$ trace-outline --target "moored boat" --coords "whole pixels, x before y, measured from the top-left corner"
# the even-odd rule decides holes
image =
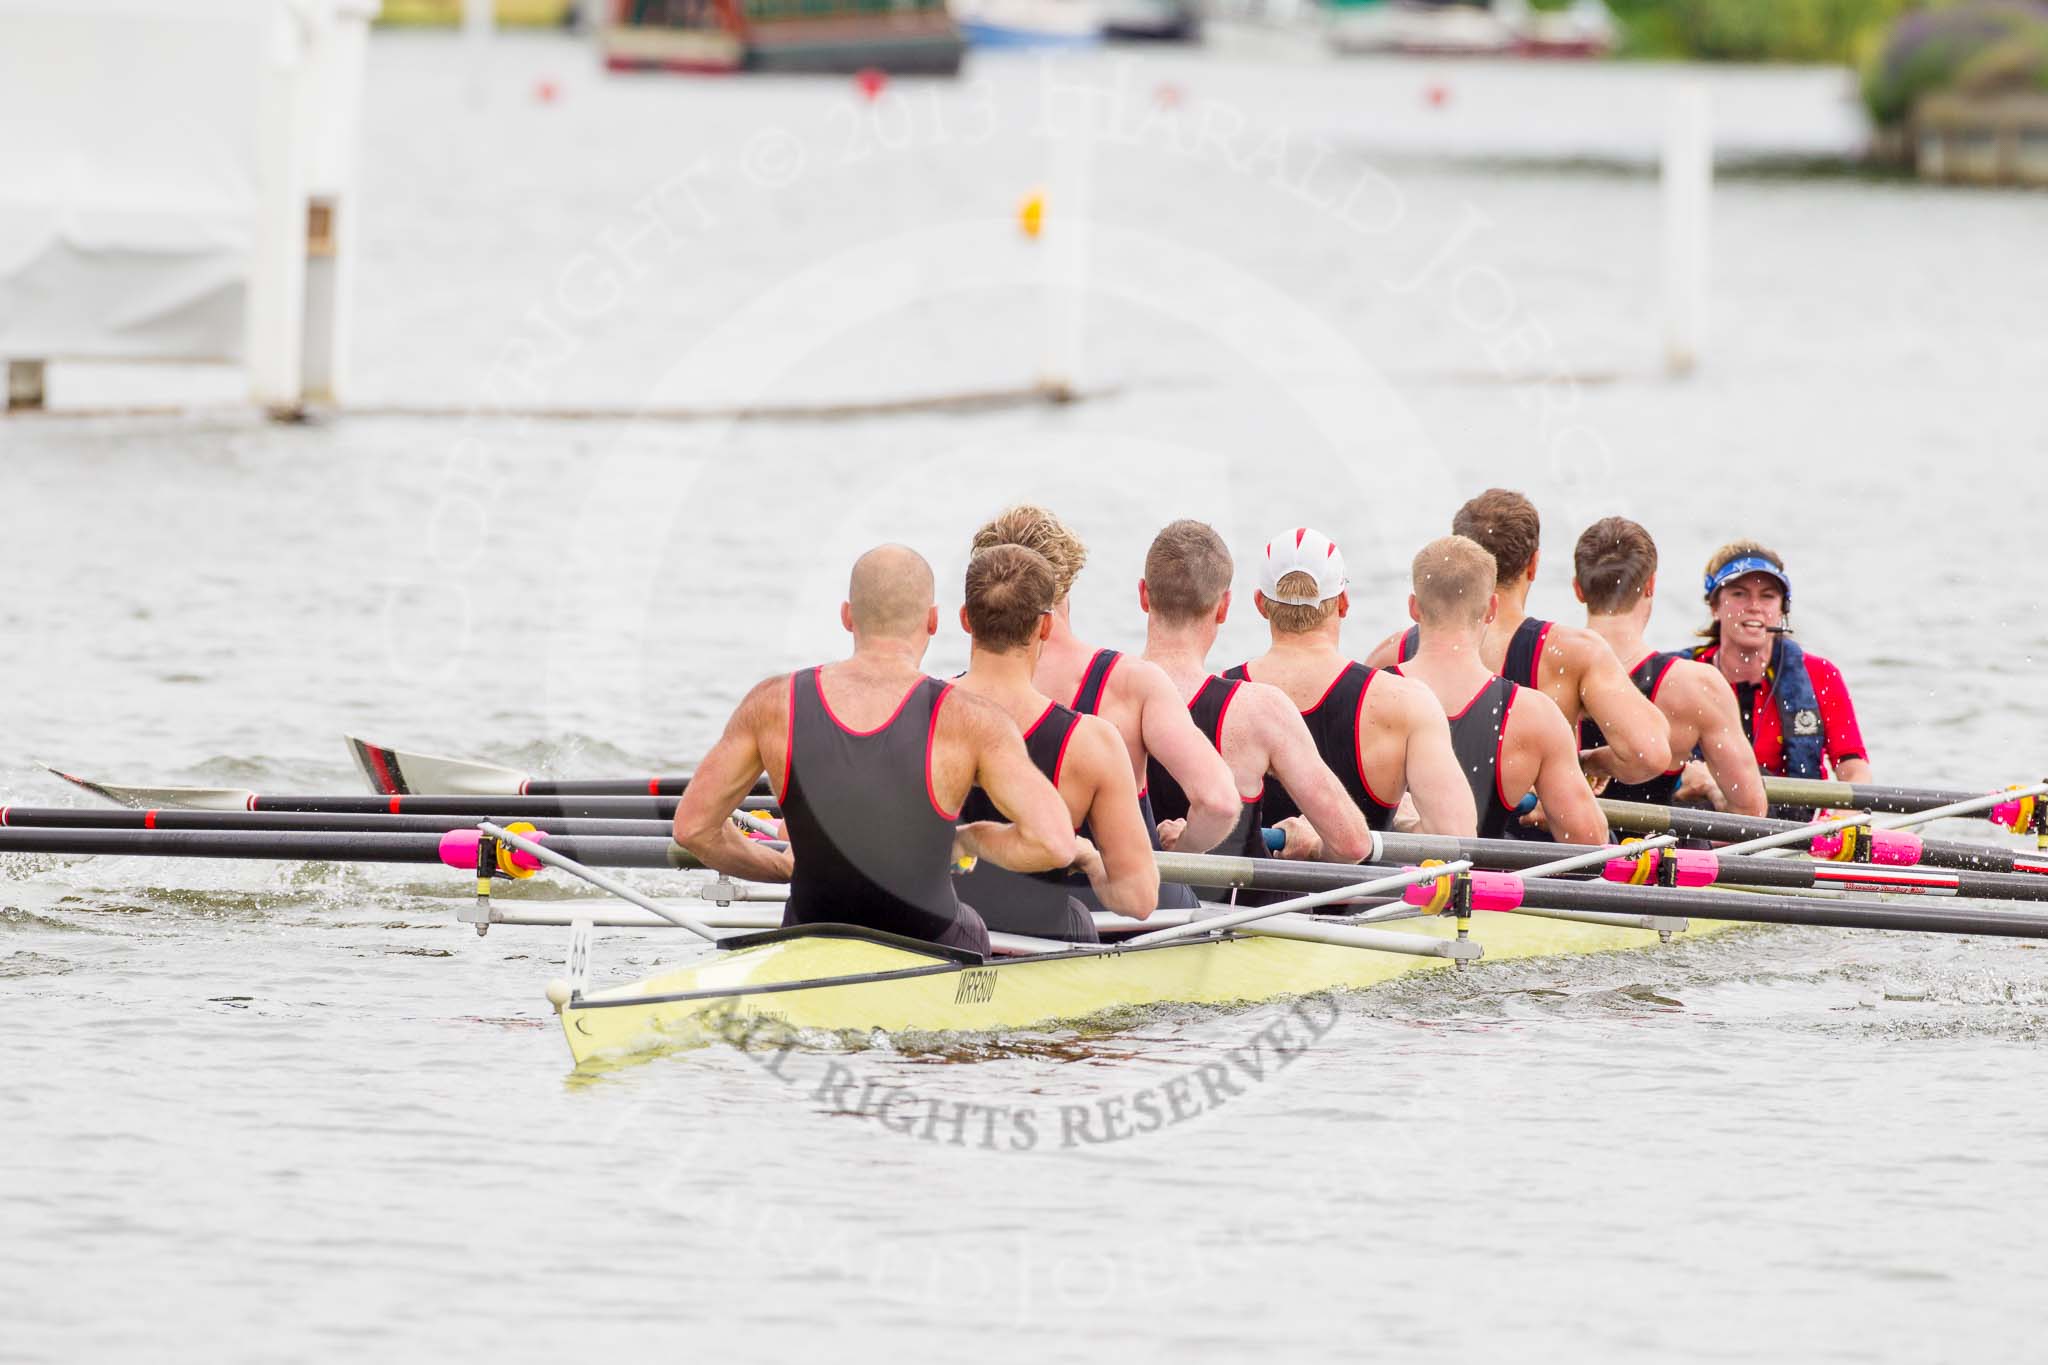
[[[1113,41],[1195,42],[1200,40],[1202,31],[1201,13],[1194,0],[1104,0],[1101,20],[1103,36]]]
[[[1062,48],[1092,46],[1103,38],[1103,12],[1095,0],[952,0],[952,13],[966,42],[977,47],[1014,48]]]
[[[765,72],[847,74],[869,69],[899,74],[954,75],[959,68],[965,44],[942,0],[670,0],[621,0],[600,39],[606,67],[615,71],[665,70],[689,73]]]

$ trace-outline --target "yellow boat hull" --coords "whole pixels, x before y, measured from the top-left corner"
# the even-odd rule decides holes
[[[576,1063],[720,1040],[743,1041],[786,1031],[988,1032],[1083,1019],[1115,1009],[1172,1003],[1230,1005],[1342,989],[1367,989],[1409,974],[1447,967],[1447,960],[1266,936],[1234,935],[1109,951],[998,958],[976,966],[910,944],[809,933],[724,951],[619,987],[573,996],[557,1008]],[[1658,943],[1655,932],[1513,915],[1484,915],[1474,919],[1472,934],[1492,960],[1624,950]],[[1417,918],[1384,927],[1443,939],[1455,935],[1455,921]],[[1691,937],[1729,927],[1720,922],[1693,922]]]

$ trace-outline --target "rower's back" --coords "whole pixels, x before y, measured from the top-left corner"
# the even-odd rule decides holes
[[[1489,671],[1481,656],[1481,633],[1495,606],[1491,555],[1471,540],[1454,534],[1431,543],[1416,556],[1410,609],[1422,630],[1413,655],[1395,669],[1430,689],[1448,718],[1453,749],[1474,795],[1480,837],[1501,837],[1517,828],[1520,803],[1533,791],[1541,801],[1553,835],[1568,841],[1605,842],[1606,824],[1578,767],[1575,734],[1555,704],[1539,689],[1524,687]]]
[[[792,674],[780,785],[783,815],[794,859],[786,924],[848,923],[981,951],[987,941],[974,942],[978,925],[966,923],[950,875],[955,823],[974,773],[974,756],[943,721],[952,686],[907,668],[877,668],[849,661]]]

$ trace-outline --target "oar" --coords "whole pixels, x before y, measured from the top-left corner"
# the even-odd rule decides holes
[[[488,821],[482,821],[478,827],[481,832],[535,859],[564,871],[610,894],[657,915],[716,944],[719,936],[712,928],[686,912],[665,906],[628,886],[539,841],[525,837]]]
[[[1376,896],[1388,891],[1400,890],[1418,882],[1435,880],[1442,876],[1470,870],[1471,862],[1459,862],[1424,868],[1413,868],[1263,906],[1253,907],[1175,927],[1144,933],[1125,941],[1126,946],[1138,946],[1215,933],[1256,922],[1277,915],[1308,910],[1340,901]]]
[[[1804,828],[1793,822],[1682,807],[1646,805],[1601,798],[1599,805],[1613,827],[1648,834],[1669,834],[1719,842],[1746,840]],[[1941,867],[1992,872],[2048,873],[2048,857],[2019,853],[2009,848],[1916,835],[1906,844],[1890,841],[1898,850],[1890,855]],[[1903,857],[1908,850],[1916,856]]]
[[[387,795],[524,795],[545,796],[631,795],[678,796],[688,787],[692,774],[624,778],[568,779],[536,777],[519,770],[473,760],[411,752],[373,744],[353,736],[344,736],[352,757],[373,791]],[[753,788],[756,795],[771,794],[765,776]]]
[[[1940,909],[1852,899],[1812,900],[1715,889],[1619,886],[1604,882],[1528,880],[1504,874],[1469,872],[1475,910],[1527,907],[1629,914],[1654,913],[1726,921],[1885,929],[1895,931],[1964,933],[2023,938],[2048,938],[2048,914],[2000,910]],[[1267,889],[1317,892],[1326,889],[1334,900],[1373,899],[1355,892],[1360,866],[1273,860],[1276,865],[1259,878]],[[1205,878],[1228,885],[1233,873],[1250,869],[1221,868],[1202,871]],[[1420,869],[1421,879],[1445,874],[1458,864]],[[1227,858],[1217,862],[1243,865],[1254,860]],[[1206,919],[1189,928],[1207,928],[1220,922]],[[1199,856],[1161,854],[1164,858]]]
[[[1923,788],[1765,776],[1764,783],[1767,798],[1778,804],[1868,810],[1876,813],[1915,814],[1982,796],[1985,792],[1957,789]],[[2039,783],[1992,793],[1999,799],[1983,811],[1993,823],[2020,833],[2045,834],[2040,825],[2048,819],[2048,804],[2035,800],[2048,792],[2048,784]]]
[[[472,827],[436,833],[28,828],[0,828],[0,852],[28,852],[50,854],[432,864],[474,869],[478,836]],[[612,867],[686,869],[698,864],[670,840],[643,838],[566,837],[554,841],[560,850],[584,863]]]
[[[271,795],[238,788],[146,787],[94,782],[50,769],[58,775],[114,803],[133,808],[170,808],[288,812],[426,814],[480,817],[495,815],[523,818],[548,817],[670,819],[679,803],[674,796],[413,796]],[[777,808],[773,797],[746,796],[740,803],[745,810],[771,810]]]
[[[1859,889],[1879,892],[1894,891],[2003,900],[2048,901],[2048,876],[1904,865],[1725,856],[1725,850],[1663,854],[1685,870],[1678,885],[1718,885],[1799,890]],[[1413,864],[1428,859],[1470,859],[1482,868],[1505,870],[1533,867],[1561,853],[1609,853],[1606,849],[1541,844],[1529,841],[1464,839],[1447,836],[1381,833],[1374,861]],[[1605,880],[1625,883],[1637,879],[1637,854],[1660,840],[1625,845],[1600,869]]]
[[[1273,905],[1207,919],[1124,939],[1121,943],[1087,944],[1017,940],[1013,936],[995,935],[992,939],[1012,938],[1014,946],[1026,946],[1044,953],[1115,952],[1125,948],[1209,935],[1234,927],[1356,948],[1464,961],[1479,957],[1482,949],[1468,942],[1448,942],[1404,934],[1384,934],[1346,926],[1286,925],[1253,925],[1258,921],[1360,895],[1372,895],[1443,875],[1447,868],[1408,869],[1407,871]],[[716,935],[705,925],[577,862],[563,852],[485,821],[478,829],[515,850],[565,871],[609,893],[716,941]],[[548,998],[559,1008],[570,999],[574,989],[567,983],[550,984]],[[1469,870],[1469,864],[1450,865],[1449,871]]]
[[[391,833],[422,833],[474,827],[477,816],[473,812],[442,815],[374,812],[291,812],[234,810],[0,806],[0,827],[42,827],[98,829],[191,829]],[[543,833],[555,835],[669,838],[669,821],[541,816],[531,822]],[[516,812],[493,809],[485,813],[508,820],[518,818]]]
[[[1716,882],[1769,888],[1898,890],[1993,899],[2048,900],[2048,861],[2027,860],[2023,870],[1980,871],[1987,860],[2006,870],[2016,865],[2008,850],[1984,849],[1936,868],[1849,862],[1779,861],[1723,857]],[[0,827],[53,829],[396,834],[425,834],[472,828],[476,816],[466,813],[439,816],[344,812],[339,813],[0,806]],[[1613,865],[1602,869],[1610,880],[1628,880],[1635,857],[1659,841],[1625,845],[1618,855],[1602,849],[1501,839],[1488,840],[1382,832],[1374,863],[1417,864],[1426,859],[1467,860],[1486,869],[1525,870],[1565,855],[1608,855]],[[540,816],[530,823],[548,837],[646,839],[667,850],[668,866],[684,870],[699,866],[686,852],[670,848],[668,821]],[[1162,877],[1195,885],[1287,890],[1264,876],[1233,879],[1217,855],[1161,854]],[[139,852],[124,844],[68,849],[72,852]],[[316,856],[330,860],[347,857],[346,845],[313,856],[294,851],[281,857]],[[1235,860],[1258,869],[1285,868],[1283,860]],[[261,858],[265,844],[224,856]],[[499,824],[516,817],[511,812],[491,811]],[[1786,824],[1780,834],[1804,828]],[[1725,837],[1740,831],[1713,830]]]

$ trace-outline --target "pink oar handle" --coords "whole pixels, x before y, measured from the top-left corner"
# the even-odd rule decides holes
[[[1466,874],[1471,890],[1472,909],[1480,911],[1505,912],[1519,908],[1523,899],[1523,880],[1512,873],[1480,871],[1475,870]],[[1431,881],[1412,884],[1403,890],[1403,900],[1411,906],[1427,907],[1434,898],[1436,883]]]
[[[439,841],[438,850],[441,861],[448,866],[474,871],[476,867],[479,846],[483,836],[481,831],[473,829],[453,829],[444,833]],[[501,845],[501,853],[509,856],[514,865],[526,871],[537,871],[544,865],[530,853]],[[525,836],[536,841],[542,841],[547,836],[537,831]]]
[[[1718,879],[1718,856],[1710,850],[1673,848],[1650,850],[1644,854],[1613,859],[1602,868],[1602,877],[1607,881],[1627,884],[1636,882],[1636,872],[1639,860],[1647,860],[1649,870],[1643,884],[1655,882],[1657,873],[1667,859],[1673,869],[1675,886],[1693,888],[1713,885]]]
[[[1881,829],[1865,829],[1861,836],[1864,846],[1861,861],[1877,865],[1910,866],[1918,863],[1924,850],[1921,837],[1909,831]],[[1811,844],[1812,857],[1824,860],[1842,860],[1844,839],[1859,837],[1850,831],[1837,831],[1815,838]]]

